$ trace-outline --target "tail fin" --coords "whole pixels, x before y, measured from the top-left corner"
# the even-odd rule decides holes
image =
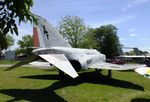
[[[47,47],[45,48],[50,47],[72,47],[64,40],[66,39],[63,39],[62,35],[60,35],[58,31],[50,24],[47,22],[47,20],[39,16],[35,15],[37,18],[37,24],[38,22],[37,26],[35,23],[33,29],[33,33],[34,47]]]

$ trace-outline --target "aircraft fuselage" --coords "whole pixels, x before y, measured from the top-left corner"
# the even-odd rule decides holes
[[[83,49],[75,48],[59,47],[52,47],[50,48],[39,48],[33,51],[34,53],[38,55],[45,54],[64,54],[74,67],[74,68],[77,67],[78,67],[78,71],[79,70],[82,68],[84,69],[88,68],[91,64],[99,62],[104,62],[106,59],[105,55],[98,52],[97,50],[93,49]],[[79,68],[80,66],[81,68]]]

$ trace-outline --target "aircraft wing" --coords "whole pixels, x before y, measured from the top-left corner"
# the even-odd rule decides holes
[[[146,77],[150,79],[150,67],[140,67],[136,69],[135,68],[135,72],[137,72],[139,74],[144,75],[144,77]]]
[[[77,77],[78,75],[74,68],[73,67],[65,56],[64,54],[41,54],[43,55],[38,55],[47,61],[48,62],[52,64],[62,71],[64,72],[73,78]]]
[[[110,70],[108,69],[113,70],[126,70],[135,69],[141,66],[139,65],[125,65],[127,64],[123,65],[119,65],[105,62],[98,62],[100,63],[96,63],[90,66],[90,68],[104,69],[106,69]]]

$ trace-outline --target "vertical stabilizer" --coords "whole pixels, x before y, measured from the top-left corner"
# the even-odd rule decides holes
[[[46,48],[53,47],[71,47],[59,33],[52,25],[47,22],[47,20],[41,17],[36,15],[37,19],[37,24],[34,24],[33,31],[33,37],[34,43],[34,47],[42,47]]]

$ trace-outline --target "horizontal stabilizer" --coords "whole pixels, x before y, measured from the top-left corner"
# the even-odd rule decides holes
[[[119,65],[105,62],[98,62],[100,63],[96,63],[90,66],[91,68],[104,69],[117,70],[126,70],[135,69],[141,66],[139,65],[127,65],[129,64],[125,65],[127,64],[123,65]]]
[[[62,71],[64,72],[73,78],[77,77],[78,75],[74,68],[73,67],[65,56],[64,54],[45,54],[41,55],[38,55],[44,59],[58,68]]]

